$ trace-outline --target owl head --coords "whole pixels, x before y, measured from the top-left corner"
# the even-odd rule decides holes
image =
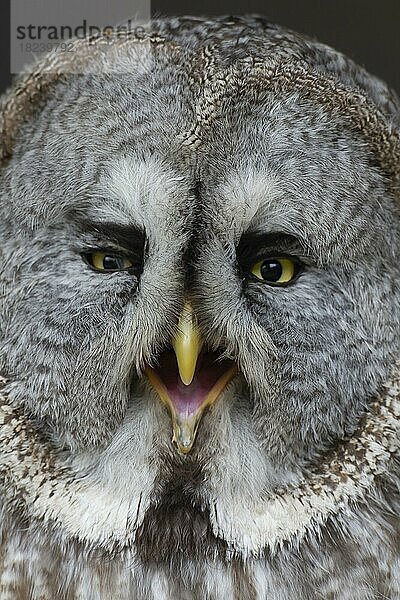
[[[181,523],[187,545],[194,553],[198,531],[213,537],[213,548],[227,540],[238,553],[245,545],[236,532],[250,526],[256,508],[278,488],[296,484],[340,441],[352,435],[391,371],[400,346],[398,175],[398,99],[384,84],[332,49],[252,17],[209,21],[184,19],[153,22],[145,37],[75,42],[75,53],[44,60],[22,76],[2,101],[3,120],[0,219],[0,364],[9,403],[28,420],[44,445],[76,480],[84,478],[87,486],[98,485],[139,515],[132,527],[139,547],[162,554]],[[110,509],[110,524],[118,519]],[[210,526],[211,511],[218,525]]]

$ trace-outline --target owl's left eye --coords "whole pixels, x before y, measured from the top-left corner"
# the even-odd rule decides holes
[[[250,270],[251,274],[259,280],[274,285],[285,285],[293,281],[300,272],[301,268],[301,263],[297,260],[287,257],[268,257],[255,263]]]
[[[133,265],[132,261],[125,255],[114,254],[110,252],[93,252],[85,254],[85,258],[89,265],[96,270],[104,272],[110,272],[123,270],[132,267]]]

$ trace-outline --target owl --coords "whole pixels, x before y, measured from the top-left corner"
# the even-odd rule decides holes
[[[213,19],[184,17],[154,20],[142,30],[72,41],[71,52],[50,53],[19,76],[1,102],[0,232],[0,600],[367,600],[400,598],[399,449],[400,383],[400,173],[399,100],[384,83],[329,47],[252,15]]]

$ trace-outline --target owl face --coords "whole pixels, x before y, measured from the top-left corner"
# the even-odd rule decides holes
[[[142,498],[143,506],[176,506],[184,501],[205,510],[214,503],[250,509],[275,487],[296,479],[324,449],[354,430],[369,398],[378,391],[399,351],[398,254],[399,232],[385,178],[365,141],[344,125],[339,115],[294,91],[280,96],[268,90],[255,97],[241,93],[224,97],[217,114],[195,144],[190,141],[195,108],[202,102],[187,80],[183,67],[165,56],[147,58],[146,67],[128,74],[74,77],[56,86],[43,108],[19,132],[12,158],[2,173],[1,236],[1,367],[8,380],[7,391],[13,403],[22,408],[54,447],[65,452],[68,461],[124,498]]]

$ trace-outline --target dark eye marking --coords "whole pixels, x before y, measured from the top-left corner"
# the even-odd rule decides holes
[[[117,271],[127,271],[139,276],[143,270],[146,248],[146,238],[144,230],[134,225],[128,225],[112,222],[97,222],[89,220],[80,220],[79,226],[85,239],[91,238],[89,242],[85,244],[85,250],[80,250],[80,254],[87,264],[95,270],[99,272],[110,273]]]
[[[296,237],[283,233],[271,233],[265,234],[246,232],[242,236],[237,249],[237,261],[239,269],[243,277],[249,280],[261,282],[270,285],[284,287],[293,283],[305,268],[305,264],[301,258],[304,254],[304,248]]]
[[[101,222],[85,221],[82,223],[85,231],[93,236],[104,240],[108,240],[124,249],[130,254],[135,255],[144,253],[146,238],[144,230],[134,225],[128,225],[111,222]]]

